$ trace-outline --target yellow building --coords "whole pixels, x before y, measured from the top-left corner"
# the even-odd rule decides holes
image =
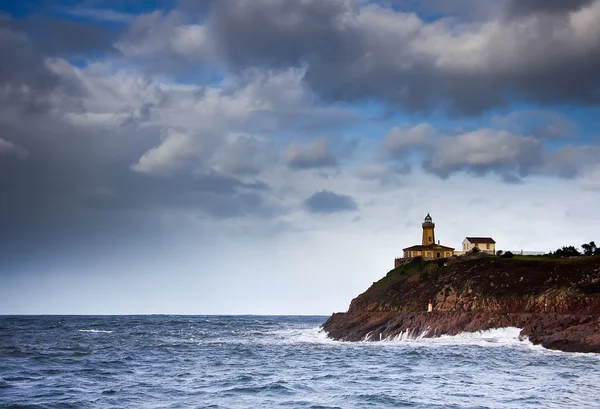
[[[409,247],[403,249],[404,254],[404,258],[422,257],[427,260],[445,258],[450,257],[454,255],[454,248],[441,245],[439,240],[436,244],[435,237],[435,226],[430,215],[428,213],[422,225],[423,230],[422,237],[422,244]]]

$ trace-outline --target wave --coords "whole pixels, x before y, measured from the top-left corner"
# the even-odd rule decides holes
[[[281,342],[288,343],[307,343],[311,344],[336,343],[340,342],[328,337],[326,332],[321,327],[315,327],[311,328],[299,328],[271,331],[268,333],[281,341]]]
[[[393,336],[383,337],[378,333],[369,333],[358,343],[365,345],[386,345],[390,346],[397,345],[430,346],[451,346],[455,345],[474,346],[525,346],[538,348],[542,348],[531,343],[527,336],[520,335],[522,329],[514,327],[506,327],[473,332],[465,332],[454,335],[444,335],[433,337],[426,337],[428,330],[420,332],[410,329]]]
[[[499,345],[533,345],[526,336],[522,336],[521,333],[522,329],[515,327],[505,327],[481,331],[471,332],[464,332],[453,336],[445,335],[435,338],[421,338],[424,340],[434,342],[449,343],[467,345],[488,345],[492,344]]]
[[[379,340],[379,334],[367,334],[360,344],[404,345],[419,346],[480,346],[491,347],[522,346],[534,348],[545,349],[543,347],[534,345],[527,337],[520,334],[522,329],[514,327],[507,327],[481,331],[460,333],[456,335],[443,335],[435,337],[425,337],[428,331],[424,331],[421,333],[409,330],[391,337],[381,339],[381,342],[370,342]]]
[[[77,331],[79,332],[90,333],[111,333],[114,331],[110,330],[104,330],[86,329],[81,329]]]
[[[368,333],[361,342],[350,342],[334,340],[328,337],[326,332],[319,327],[311,328],[291,328],[265,332],[266,338],[251,338],[231,340],[208,340],[208,343],[229,343],[252,344],[335,344],[349,346],[359,346],[370,347],[402,345],[423,346],[450,346],[454,345],[475,346],[522,346],[535,347],[526,336],[520,336],[521,329],[513,327],[500,328],[474,332],[466,332],[455,335],[446,335],[430,338],[425,338],[427,331],[420,333],[408,330],[393,337],[382,338],[378,334]]]

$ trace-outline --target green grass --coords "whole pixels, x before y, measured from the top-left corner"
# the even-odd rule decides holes
[[[417,260],[394,269],[388,272],[386,276],[380,280],[374,283],[368,291],[368,297],[372,299],[379,299],[384,297],[386,290],[390,288],[390,286],[398,282],[408,280],[421,273],[428,262],[423,260]]]
[[[547,261],[555,263],[566,264],[582,262],[588,261],[599,256],[583,256],[568,258],[564,258],[558,257],[551,255],[536,255],[532,256],[526,255],[516,255],[511,259],[515,260],[534,261]]]

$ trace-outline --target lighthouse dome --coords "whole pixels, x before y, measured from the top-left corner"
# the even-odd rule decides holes
[[[425,218],[425,222],[429,222],[430,223],[432,222],[432,218],[429,213],[428,213],[426,217]]]

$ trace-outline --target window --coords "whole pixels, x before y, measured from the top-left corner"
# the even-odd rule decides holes
[[[486,247],[489,251],[490,247],[490,244],[488,243],[487,245],[486,243]]]
[[[430,235],[429,239],[429,242],[432,242],[432,237]]]
[[[431,258],[431,252],[427,252],[427,257]]]

